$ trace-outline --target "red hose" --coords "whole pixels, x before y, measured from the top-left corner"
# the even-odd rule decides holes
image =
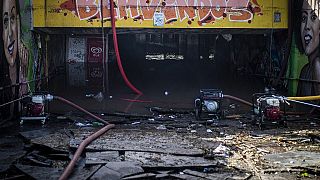
[[[68,165],[65,169],[63,173],[60,177],[59,179],[62,180],[66,180],[72,172],[75,165],[86,146],[87,146],[93,141],[115,126],[114,124],[111,124],[99,117],[93,114],[79,106],[63,98],[58,96],[54,96],[54,99],[60,100],[60,101],[65,103],[85,113],[89,115],[95,119],[105,124],[106,126],[102,128],[98,131],[94,133],[84,140],[79,146],[74,155],[72,159]]]
[[[118,67],[123,78],[127,86],[136,93],[140,95],[142,95],[142,92],[140,91],[135,87],[131,84],[126,75],[122,66],[122,63],[120,57],[118,46],[116,30],[115,20],[114,13],[114,1],[112,0],[110,0],[110,4],[111,18],[111,22],[113,37],[113,42],[116,55],[116,56]]]
[[[106,125],[111,124],[101,118],[93,114],[79,106],[75,104],[70,101],[67,100],[63,98],[58,96],[54,96],[54,99],[60,100],[60,101],[65,103],[85,113],[89,115],[95,119]]]
[[[86,146],[87,146],[93,141],[115,126],[114,124],[109,124],[98,131],[94,133],[87,138],[82,142],[81,143],[75,153],[72,159],[68,165],[65,169],[63,173],[60,177],[59,180],[64,180],[68,179],[69,176],[72,172],[75,165],[79,158]],[[106,179],[108,178],[106,177],[105,177]]]

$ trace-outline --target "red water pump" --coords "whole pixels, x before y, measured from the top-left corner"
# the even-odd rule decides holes
[[[270,92],[266,93],[257,93],[253,95],[253,112],[254,122],[256,123],[262,128],[269,124],[272,124],[285,125],[286,120],[285,107],[285,100],[278,95],[274,93]]]
[[[22,125],[25,120],[38,120],[42,122],[43,125],[48,117],[47,108],[48,104],[46,103],[54,98],[50,95],[46,95],[43,93],[36,93],[32,95],[25,98],[21,101],[21,105],[22,111],[21,109],[20,125]]]

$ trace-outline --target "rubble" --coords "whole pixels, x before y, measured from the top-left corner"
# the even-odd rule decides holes
[[[316,178],[319,174],[318,170],[320,159],[320,147],[318,141],[320,132],[315,128],[304,128],[299,125],[293,124],[289,129],[272,129],[261,131],[258,127],[251,125],[249,120],[244,116],[226,120],[216,120],[192,121],[190,114],[166,114],[156,114],[151,118],[134,118],[132,122],[128,116],[114,117],[124,123],[111,130],[93,142],[87,147],[70,178],[75,179],[119,179],[239,179],[293,179],[300,177]],[[25,141],[24,147],[28,151],[19,151],[20,155],[16,154],[3,171],[7,172],[6,177],[16,177],[42,179],[58,179],[81,141],[96,131],[97,127],[78,127],[75,122],[82,118],[71,114],[73,120],[67,128],[56,130],[43,128],[36,130],[20,132],[19,134]],[[9,167],[12,163],[16,170]]]

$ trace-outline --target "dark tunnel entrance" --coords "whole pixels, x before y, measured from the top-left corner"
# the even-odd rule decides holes
[[[222,90],[227,93],[236,95],[242,97],[250,97],[252,93],[260,91],[270,84],[270,77],[276,77],[280,70],[284,54],[280,49],[285,46],[285,40],[280,35],[271,37],[270,34],[202,34],[146,33],[144,34],[124,34],[118,35],[120,53],[123,65],[129,79],[135,86],[146,94],[151,93],[162,93],[166,91],[174,93],[189,93],[189,95],[194,95],[198,93],[200,88],[217,88]],[[128,90],[125,86],[118,70],[114,53],[112,46],[112,39],[110,36],[109,41],[109,83],[111,91]],[[274,56],[272,61],[269,57]]]

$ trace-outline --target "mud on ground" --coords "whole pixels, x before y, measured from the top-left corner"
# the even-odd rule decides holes
[[[117,113],[109,114],[98,114],[108,121],[116,124],[115,128],[109,131],[88,146],[83,154],[70,178],[75,179],[298,179],[318,179],[320,162],[320,121],[316,118],[294,116],[288,117],[288,127],[270,126],[261,131],[258,126],[252,123],[250,115],[235,115],[222,119],[207,119],[196,121],[192,111],[171,109],[169,112],[158,109],[150,115],[134,115]],[[52,115],[43,127],[40,122],[28,122],[21,126],[13,128],[2,136],[1,145],[1,178],[18,179],[56,179],[61,175],[79,144],[82,140],[103,126],[81,113],[72,112],[62,115]]]

